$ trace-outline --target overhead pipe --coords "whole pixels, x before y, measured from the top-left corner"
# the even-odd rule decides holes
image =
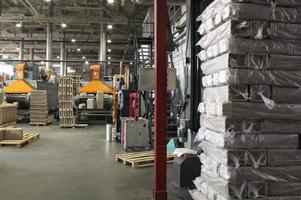
[[[134,2],[140,5],[154,5],[154,0],[131,0]],[[167,0],[167,4],[170,5],[184,5],[186,4],[186,0]]]

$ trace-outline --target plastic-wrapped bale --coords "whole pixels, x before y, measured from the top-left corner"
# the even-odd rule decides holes
[[[195,139],[202,151],[200,158],[202,165],[202,173],[194,182],[197,190],[190,193],[195,200],[202,199],[207,200],[246,200],[254,199],[277,200],[290,200],[301,199],[301,145],[300,141],[301,123],[301,65],[301,1],[267,0],[215,0],[198,18],[202,23],[198,30],[202,37],[198,44],[202,49],[198,56],[202,63],[201,67],[204,75],[201,83],[203,87],[202,100],[198,108],[200,115],[200,128]]]
[[[48,108],[48,104],[47,91],[41,90],[35,90],[31,92],[30,107],[30,120],[31,124],[49,123]]]

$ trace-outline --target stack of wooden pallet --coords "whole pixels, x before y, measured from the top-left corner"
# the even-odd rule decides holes
[[[47,91],[41,90],[35,90],[31,92],[30,109],[30,124],[33,125],[47,125],[50,123],[48,115],[48,106]]]
[[[58,91],[59,97],[59,110],[60,126],[63,127],[67,127],[74,126],[75,122],[74,113],[73,109],[74,105],[73,99],[74,97],[74,81],[72,78],[68,77],[60,77],[59,80],[59,93]]]
[[[12,104],[1,104],[0,107],[0,126],[5,126],[11,124],[15,124],[16,122],[16,112],[17,114],[16,106]]]

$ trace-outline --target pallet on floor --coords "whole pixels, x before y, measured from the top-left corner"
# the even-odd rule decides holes
[[[21,148],[39,139],[40,138],[40,134],[32,133],[25,133],[24,136],[23,140],[4,140],[0,141],[0,147],[10,146],[13,147]]]
[[[120,154],[116,155],[115,159],[117,162],[121,162],[125,165],[130,165],[134,168],[137,168],[150,167],[154,165],[154,152],[152,151],[148,151],[144,152],[140,152],[132,153]],[[172,162],[176,155],[172,154],[167,154],[167,163],[172,163]]]
[[[49,121],[47,122],[30,122],[29,124],[32,126],[47,126],[51,124],[53,122]]]
[[[88,128],[88,124],[74,124],[72,125],[60,125],[60,128]]]
[[[1,125],[0,124],[0,128],[12,127],[16,127],[16,122],[10,122],[12,123],[8,123]]]

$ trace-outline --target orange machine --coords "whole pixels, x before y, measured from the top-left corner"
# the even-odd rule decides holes
[[[32,92],[33,88],[26,82],[24,77],[24,73],[27,67],[27,63],[25,62],[20,62],[16,67],[16,81],[8,85],[8,86],[4,88],[4,93],[7,94],[27,94]]]
[[[98,92],[102,92],[105,94],[112,94],[113,96],[114,91],[109,87],[105,85],[105,84],[100,81],[100,65],[94,64],[90,66],[91,74],[91,80],[88,84],[81,88],[79,90],[80,93],[95,94]]]

